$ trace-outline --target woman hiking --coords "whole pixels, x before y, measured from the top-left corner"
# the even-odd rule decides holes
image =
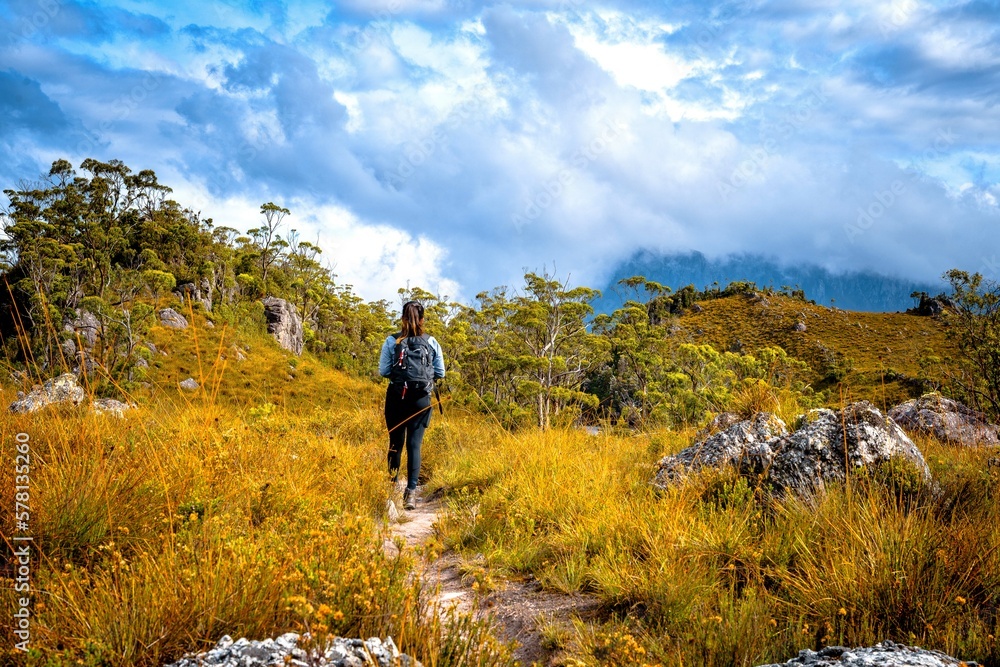
[[[430,422],[431,410],[431,393],[435,381],[445,377],[443,354],[439,343],[431,336],[424,333],[424,308],[418,301],[410,301],[403,305],[400,332],[387,337],[381,349],[379,368],[380,375],[391,379],[387,388],[384,415],[389,434],[388,465],[391,482],[395,487],[398,477],[402,451],[405,443],[407,459],[407,483],[403,499],[404,509],[413,510],[417,499],[416,491],[420,467],[420,451],[424,432]]]

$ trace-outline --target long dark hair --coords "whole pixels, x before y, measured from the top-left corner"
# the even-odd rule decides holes
[[[423,335],[423,327],[424,307],[418,301],[410,301],[403,305],[402,314],[402,337],[418,337]]]

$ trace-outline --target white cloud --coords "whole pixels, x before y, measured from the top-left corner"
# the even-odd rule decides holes
[[[311,208],[302,203],[304,219],[310,231],[318,235],[320,247],[324,250],[323,257],[332,263],[339,284],[351,284],[356,293],[369,300],[384,299],[395,302],[399,287],[417,286],[451,298],[461,298],[461,289],[456,282],[443,276],[448,253],[442,246],[423,235],[415,235],[389,225],[365,223],[345,209],[330,205]],[[301,232],[304,239],[310,238],[307,232]]]
[[[676,26],[659,23],[643,23],[630,20],[619,12],[603,12],[596,17],[592,15],[583,23],[567,22],[567,26],[573,36],[577,48],[592,58],[621,85],[630,86],[646,91],[657,92],[671,89],[694,72],[696,67],[678,54],[668,53],[657,39],[676,30]]]
[[[927,58],[947,68],[966,68],[972,66],[995,66],[1000,60],[992,35],[985,28],[964,26],[960,29],[953,26],[940,26],[919,35],[919,43],[923,52]]]
[[[212,197],[202,186],[185,182],[179,174],[168,172],[160,175],[162,181],[171,183],[174,187],[173,197],[212,218],[216,227],[231,227],[243,233],[261,223],[260,205],[270,199],[292,212],[285,219],[279,234],[287,238],[289,230],[296,229],[302,241],[317,242],[322,250],[319,260],[334,270],[337,284],[351,284],[355,292],[367,300],[385,299],[395,303],[398,287],[417,286],[453,298],[465,296],[457,283],[445,276],[448,252],[443,246],[422,234],[414,234],[387,224],[366,222],[343,207],[302,199],[282,200],[279,193],[262,193],[256,198],[241,196],[221,199]]]

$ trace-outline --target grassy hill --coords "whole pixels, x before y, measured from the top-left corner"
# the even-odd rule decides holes
[[[85,407],[59,406],[28,415],[0,414],[5,452],[15,433],[30,435],[34,601],[30,665],[160,665],[188,650],[206,648],[223,635],[263,637],[293,629],[350,636],[389,635],[426,665],[510,665],[509,653],[485,624],[427,613],[428,594],[413,577],[414,555],[385,556],[385,446],[381,384],[333,371],[308,354],[297,357],[279,349],[253,317],[206,325],[205,312],[192,311],[185,331],[154,327],[148,337],[157,349],[131,394],[140,406],[120,419],[95,414]],[[613,432],[592,436],[580,428],[510,431],[453,403],[434,417],[424,445],[426,491],[445,498],[438,545],[456,550],[484,599],[511,579],[534,582],[548,590],[596,595],[601,612],[587,620],[549,617],[540,620],[553,665],[750,665],[788,659],[802,648],[892,640],[934,648],[990,664],[1000,659],[1000,556],[996,534],[1000,482],[991,451],[951,447],[926,437],[917,438],[939,486],[932,494],[863,477],[813,503],[768,500],[728,473],[702,475],[664,496],[648,485],[658,458],[692,443],[695,429]],[[768,305],[738,296],[704,302],[677,321],[676,338],[728,347],[739,341],[745,351],[777,343],[813,366],[817,385],[842,381],[846,394],[888,404],[912,392],[923,357],[952,355],[941,321],[921,317],[836,311],[780,296],[767,296]],[[13,535],[14,470],[0,467],[0,524],[4,535]],[[2,661],[18,660],[10,625],[1,624]],[[14,608],[13,588],[5,581],[0,602]],[[194,393],[177,387],[188,376],[202,384]],[[14,388],[2,386],[0,401],[13,401]],[[802,320],[808,331],[791,331]]]
[[[722,350],[751,352],[766,346],[778,345],[792,356],[808,363],[813,371],[812,384],[816,390],[835,388],[842,382],[846,399],[866,399],[883,409],[925,392],[929,387],[921,380],[939,381],[946,363],[957,356],[957,348],[946,336],[947,320],[896,313],[855,312],[829,308],[778,294],[759,297],[737,295],[698,302],[702,312],[688,312],[679,319],[676,337],[687,342],[709,343]],[[804,332],[793,330],[797,322],[807,325]]]

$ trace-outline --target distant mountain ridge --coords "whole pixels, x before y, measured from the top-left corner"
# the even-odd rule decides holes
[[[667,255],[642,250],[619,266],[603,290],[603,296],[593,304],[598,312],[611,312],[623,303],[625,293],[617,281],[638,274],[677,290],[692,283],[700,291],[716,282],[721,288],[734,281],[751,281],[762,287],[780,288],[786,286],[803,289],[807,298],[821,305],[834,305],[840,309],[874,312],[889,312],[902,311],[913,306],[912,291],[924,291],[934,295],[947,290],[947,284],[942,281],[937,283],[911,281],[867,271],[836,274],[816,265],[782,266],[772,259],[756,255],[736,255],[712,261],[699,252]]]

